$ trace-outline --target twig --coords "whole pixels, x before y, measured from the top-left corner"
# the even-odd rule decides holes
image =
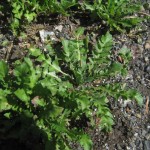
[[[5,58],[6,63],[7,62],[9,58],[13,45],[13,42],[11,42],[7,49],[6,57]]]
[[[145,114],[148,114],[149,110],[149,105],[148,107],[149,103],[149,96],[146,96],[146,103]]]
[[[150,17],[150,14],[149,14],[145,12],[137,12],[140,14],[145,15]]]

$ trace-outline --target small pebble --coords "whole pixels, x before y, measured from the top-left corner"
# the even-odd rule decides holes
[[[141,114],[136,114],[136,117],[141,119]]]
[[[150,129],[150,125],[149,126],[148,124],[147,129]]]
[[[146,66],[145,71],[148,73],[150,73],[150,66]]]
[[[138,44],[142,44],[142,38],[139,37],[137,40],[138,42]]]
[[[145,49],[150,49],[150,40],[147,40],[145,44]]]
[[[148,62],[150,60],[148,59],[150,58],[146,57],[144,58],[145,62]]]
[[[135,133],[134,136],[137,137],[138,135],[138,133]]]
[[[143,79],[139,82],[143,85],[145,84],[145,83],[144,79]]]
[[[147,132],[146,130],[142,130],[142,136],[145,136]]]

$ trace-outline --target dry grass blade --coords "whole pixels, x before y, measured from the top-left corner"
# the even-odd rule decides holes
[[[146,103],[145,114],[148,114],[149,112],[149,105],[148,107],[149,103],[149,96],[147,96],[146,99]]]

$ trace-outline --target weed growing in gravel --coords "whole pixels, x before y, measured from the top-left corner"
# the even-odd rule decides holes
[[[54,0],[45,0],[41,2],[40,0],[31,0],[33,1],[27,0],[22,1],[18,0],[8,0],[8,4],[12,10],[10,10],[11,18],[12,18],[10,22],[11,26],[11,28],[14,34],[17,34],[18,29],[20,29],[21,25],[25,25],[34,21],[39,14],[57,14],[68,15],[70,14],[66,11],[73,6],[79,6],[81,5],[83,10],[80,11],[86,10],[90,12],[92,14],[90,14],[93,19],[98,18],[100,18],[102,21],[108,23],[106,24],[110,27],[110,31],[115,29],[122,32],[125,31],[125,28],[129,28],[138,24],[142,19],[134,15],[136,13],[141,10],[141,5],[131,0],[101,0],[94,0],[94,2],[90,2],[85,0],[82,2],[78,2],[75,0],[60,0],[62,1]],[[0,10],[5,10],[5,9],[1,7]]]
[[[10,120],[15,118],[17,116],[22,119],[22,124],[29,127],[37,126],[40,130],[45,143],[45,149],[70,149],[70,142],[73,141],[79,142],[85,150],[90,150],[92,146],[92,142],[89,136],[85,134],[82,128],[73,125],[85,116],[89,122],[89,127],[99,127],[100,130],[110,131],[114,123],[112,114],[107,104],[109,103],[110,97],[114,97],[116,100],[121,97],[124,99],[135,99],[141,106],[142,102],[142,96],[134,90],[125,88],[125,86],[120,83],[105,83],[103,81],[118,74],[124,75],[127,73],[126,68],[126,64],[130,58],[129,50],[125,49],[121,50],[119,55],[123,58],[125,63],[113,62],[110,60],[112,44],[113,44],[112,37],[108,32],[98,40],[96,45],[89,49],[89,44],[88,37],[83,37],[84,29],[80,28],[74,33],[74,39],[70,40],[62,40],[62,45],[59,50],[54,49],[52,45],[48,45],[46,52],[36,48],[30,48],[27,56],[23,60],[19,60],[15,62],[13,71],[4,61],[0,61],[0,111],[4,116]],[[21,133],[13,135],[21,139],[24,134],[28,131],[21,130]],[[96,117],[100,122],[94,122]],[[16,129],[16,133],[18,133],[18,129]],[[27,120],[31,120],[28,123]]]
[[[91,12],[91,16],[92,18],[96,18],[98,17],[104,21],[106,21],[107,24],[110,28],[110,30],[114,30],[115,29],[121,32],[124,32],[125,30],[125,28],[131,28],[131,27],[136,25],[142,21],[142,19],[132,14],[138,13],[140,11],[141,7],[142,6],[138,3],[133,2],[135,1],[129,0],[94,0],[93,4],[92,2],[91,4],[86,1],[84,1],[83,5],[82,5],[85,10],[89,10]]]
[[[12,20],[10,24],[11,24],[11,28],[14,34],[17,34],[17,28],[18,30],[20,26],[25,24],[30,23],[36,19],[37,15],[38,15],[41,13],[47,14],[58,13],[65,15],[67,15],[67,9],[75,5],[76,5],[76,0],[63,0],[59,1],[55,0],[45,0],[41,2],[40,0],[31,0],[33,1],[27,0],[23,1],[17,0],[8,0],[10,7],[11,5],[12,11],[13,12],[10,12],[12,16]]]

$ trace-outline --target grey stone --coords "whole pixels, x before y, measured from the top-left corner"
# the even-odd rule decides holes
[[[147,129],[150,134],[150,125],[147,125]]]
[[[150,140],[150,133],[147,133],[145,136],[146,140]]]
[[[142,136],[145,136],[147,132],[146,130],[142,130]]]
[[[150,150],[150,140],[146,140],[148,141],[144,141],[144,150]]]
[[[146,66],[145,71],[148,73],[150,73],[150,66]]]

